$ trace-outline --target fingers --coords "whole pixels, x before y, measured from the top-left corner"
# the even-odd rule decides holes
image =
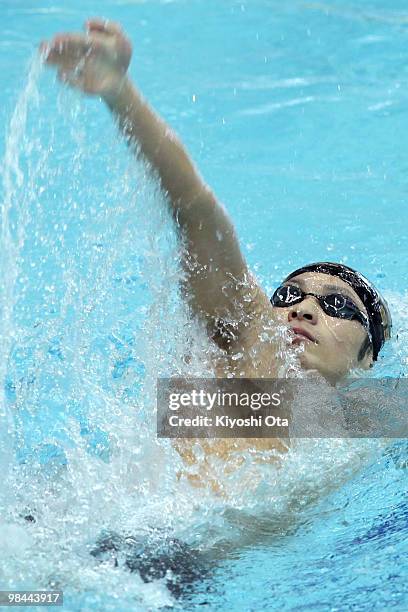
[[[55,36],[51,42],[42,42],[40,46],[40,50],[46,62],[50,64],[57,64],[67,60],[77,60],[98,46],[98,37],[102,43],[104,39],[104,35],[119,36],[125,41],[122,29],[118,23],[98,18],[89,19],[85,24],[86,34],[82,34],[62,33]]]
[[[43,55],[45,61],[49,64],[56,64],[70,67],[74,66],[82,59],[90,55],[94,52],[98,52],[102,47],[103,36],[99,41],[97,35],[89,36],[78,34],[62,34],[57,36],[50,42],[42,42],[40,46],[40,51]]]
[[[90,32],[95,31],[104,33],[112,35],[122,35],[123,33],[121,28],[119,24],[108,20],[104,20],[99,18],[93,18],[89,20],[85,23],[86,30]]]
[[[132,47],[130,41],[126,38],[118,24],[98,19],[93,19],[86,22],[87,30],[86,34],[72,33],[62,33],[57,35],[50,41],[41,42],[40,49],[42,59],[46,64],[55,66],[63,70],[64,77],[72,71],[77,69],[82,61],[84,63],[81,69],[86,69],[95,72],[95,65],[124,74],[129,66],[132,53]],[[63,78],[60,80],[69,81],[70,79]]]
[[[91,50],[95,46],[95,42],[84,35],[78,34],[61,34],[54,37],[50,43],[41,43],[40,50],[45,56],[46,63],[61,63],[61,61],[77,61]]]

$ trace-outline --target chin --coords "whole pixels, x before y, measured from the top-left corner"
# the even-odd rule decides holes
[[[302,353],[299,357],[300,364],[303,370],[312,370],[316,371],[325,378],[329,380],[337,379],[336,373],[331,372],[326,369],[328,368],[323,367],[320,361],[313,356],[307,355],[306,353]]]
[[[312,357],[305,352],[304,352],[299,355],[299,360],[301,365],[303,369],[316,369],[320,371],[319,364],[317,359]]]

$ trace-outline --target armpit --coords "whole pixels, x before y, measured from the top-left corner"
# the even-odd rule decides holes
[[[266,295],[255,281],[250,277],[240,288],[240,293],[235,301],[233,309],[234,316],[218,316],[211,319],[208,323],[208,334],[221,349],[228,350],[240,344],[247,345],[246,339],[250,337],[256,337],[255,330],[263,326],[264,319],[270,321],[271,307],[269,300]]]
[[[215,321],[210,321],[208,325],[208,333],[212,340],[216,343],[218,347],[226,351],[230,350],[235,345],[238,340],[239,336],[238,322],[234,321],[228,321],[218,317]]]

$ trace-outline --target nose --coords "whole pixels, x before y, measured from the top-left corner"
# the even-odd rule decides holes
[[[317,306],[314,302],[314,298],[310,296],[298,304],[294,305],[289,312],[288,317],[289,322],[293,322],[295,320],[303,321],[304,320],[308,322],[309,324],[316,325],[318,320]]]

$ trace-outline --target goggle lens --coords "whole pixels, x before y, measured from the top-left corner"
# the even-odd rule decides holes
[[[368,319],[364,313],[357,307],[351,299],[339,293],[335,293],[324,296],[317,295],[312,293],[304,293],[298,286],[292,285],[283,285],[276,290],[271,299],[271,303],[275,306],[280,307],[289,307],[294,304],[299,303],[309,294],[317,299],[323,311],[330,316],[350,320],[358,320],[364,327],[369,328]]]

